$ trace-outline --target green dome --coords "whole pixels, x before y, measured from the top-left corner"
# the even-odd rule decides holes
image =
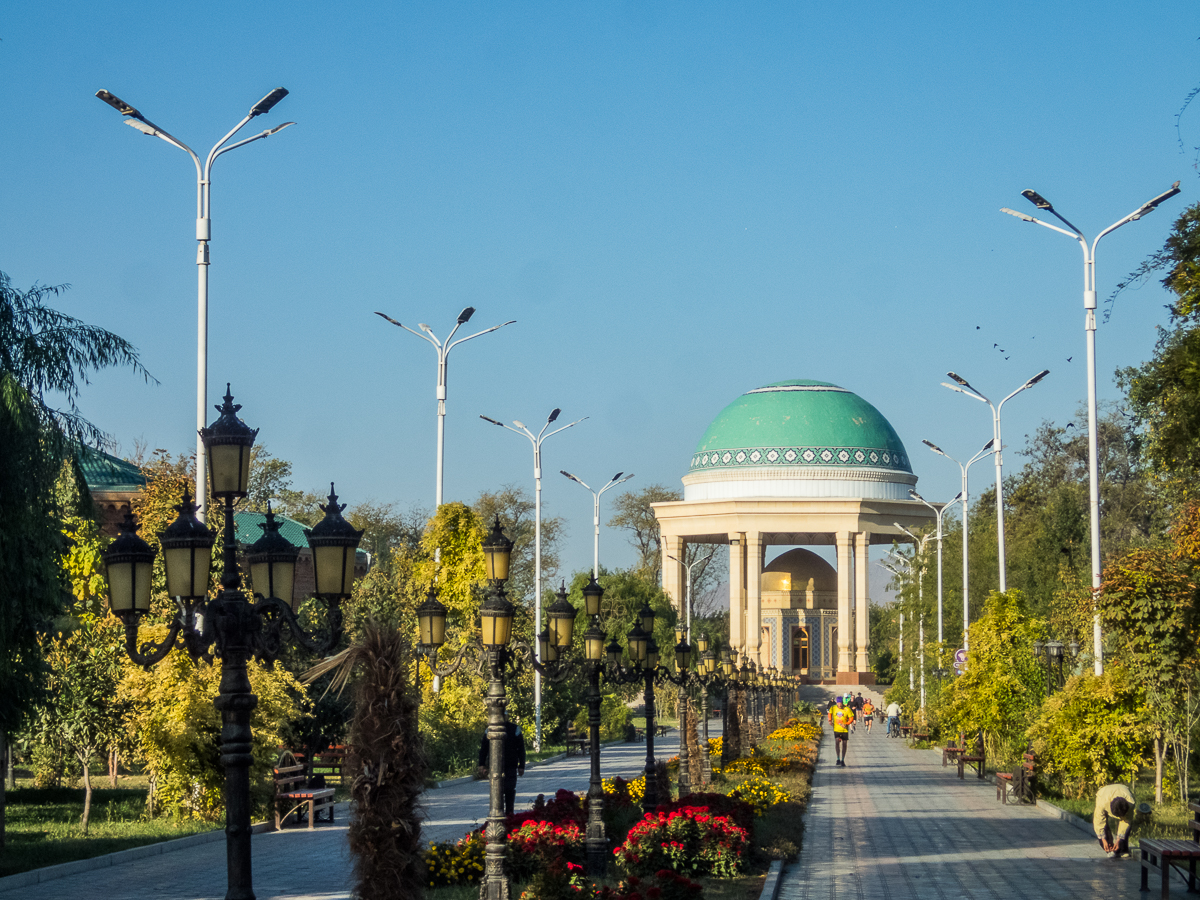
[[[690,474],[722,469],[787,468],[854,469],[913,474],[906,451],[896,431],[875,407],[851,391],[827,382],[811,380],[787,380],[749,391],[725,408],[713,421],[701,439],[689,467]],[[852,471],[840,477],[854,478]]]

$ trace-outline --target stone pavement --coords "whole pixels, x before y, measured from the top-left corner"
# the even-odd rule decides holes
[[[69,897],[102,900],[219,900],[226,894],[225,844],[223,838],[205,843],[186,841],[170,852],[135,858],[143,848],[103,858],[112,864],[36,884],[17,884],[17,875],[0,886],[0,898],[21,896],[22,900],[64,900]],[[312,831],[301,828],[255,835],[252,840],[254,889],[259,900],[350,900],[353,861],[346,840],[350,804],[338,804],[335,825],[322,825]],[[426,792],[425,799],[426,822],[423,827],[427,842],[458,838],[487,818],[488,783],[472,781]],[[525,776],[518,781],[517,809],[530,806],[539,792],[551,797],[559,787],[585,792],[590,774],[589,756],[576,756],[527,767]],[[646,744],[614,744],[602,746],[601,759],[603,776],[635,777],[644,770]],[[673,734],[656,742],[656,755],[665,759],[678,751],[678,739]]]
[[[846,768],[836,768],[832,734],[826,724],[800,859],[784,872],[778,900],[830,900],[843,897],[864,900],[991,898],[1067,898],[1082,900],[1137,896],[1140,866],[1136,860],[1109,861],[1092,838],[1075,827],[1031,806],[1001,805],[995,798],[995,785],[971,777],[959,782],[955,768],[941,766],[940,753],[912,750],[900,739],[888,739],[878,727],[870,735],[860,726],[850,738]]]

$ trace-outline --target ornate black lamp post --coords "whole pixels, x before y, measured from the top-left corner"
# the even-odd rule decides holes
[[[689,765],[689,749],[687,741],[687,725],[688,687],[691,677],[689,669],[693,647],[686,641],[686,629],[680,625],[676,629],[677,643],[675,647],[675,655],[676,671],[674,675],[665,669],[659,669],[658,676],[676,685],[678,689],[677,702],[680,742],[678,757],[679,762],[678,789],[681,798],[691,792]]]
[[[506,866],[503,784],[507,702],[505,680],[506,667],[515,665],[519,654],[536,670],[551,681],[560,681],[568,674],[569,666],[558,658],[571,646],[576,612],[563,591],[548,611],[548,626],[538,637],[547,664],[539,663],[531,646],[523,641],[513,641],[511,632],[514,607],[506,598],[503,585],[508,579],[513,542],[502,533],[498,517],[483,547],[491,592],[480,608],[480,632],[475,642],[464,645],[454,660],[442,667],[437,662],[438,651],[445,642],[446,609],[431,588],[426,600],[417,610],[421,650],[436,675],[446,677],[457,671],[469,653],[478,656],[489,672],[490,680],[487,696],[489,756],[489,810],[485,831],[486,842],[484,875],[480,891],[481,900],[510,900],[510,881]],[[596,718],[596,740],[598,744],[598,712]]]
[[[273,515],[268,514],[263,537],[249,551],[255,600],[243,593],[238,567],[233,503],[247,494],[251,447],[257,434],[236,416],[239,409],[228,390],[217,422],[200,432],[207,451],[212,494],[225,504],[221,591],[205,603],[215,535],[196,518],[196,507],[188,494],[177,508],[179,516],[161,536],[168,591],[179,607],[163,642],[137,644],[138,621],[150,610],[150,579],[155,551],[136,534],[137,525],[128,513],[121,534],[104,554],[111,608],[125,623],[127,653],[134,662],[148,668],[178,646],[195,658],[221,657],[222,676],[215,706],[222,713],[221,761],[226,773],[225,793],[228,882],[226,900],[255,900],[252,884],[249,768],[252,762],[250,717],[257,702],[246,671],[251,656],[273,663],[285,644],[285,635],[312,652],[325,653],[342,639],[340,603],[350,596],[355,550],[362,535],[344,520],[332,487],[324,519],[306,535],[313,550],[318,596],[329,607],[329,629],[315,636],[302,629],[291,605],[296,553],[281,551]]]
[[[1068,649],[1072,660],[1078,657],[1080,647],[1077,642],[1071,641],[1065,648],[1062,642],[1055,640],[1051,640],[1044,643],[1040,641],[1033,642],[1033,649],[1035,657],[1044,663],[1046,670],[1046,695],[1049,696],[1065,685],[1064,665],[1064,649]]]
[[[591,624],[585,635],[585,652],[588,663],[589,684],[588,697],[588,711],[590,762],[590,775],[588,795],[588,816],[585,838],[585,849],[588,873],[594,877],[601,877],[605,874],[609,852],[603,817],[603,788],[600,767],[600,741],[601,707],[600,677],[604,662],[606,635],[599,623],[603,590],[594,576],[583,590],[586,614]]]
[[[709,647],[709,639],[701,633],[696,640],[696,648],[699,654],[699,663],[695,678],[700,687],[700,713],[701,719],[699,732],[701,760],[701,779],[704,786],[711,784],[711,759],[709,751],[709,685],[717,682],[721,677],[718,671],[718,653]]]

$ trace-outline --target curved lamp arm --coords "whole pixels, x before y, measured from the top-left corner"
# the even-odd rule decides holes
[[[161,643],[156,644],[152,641],[143,642],[139,647],[137,642],[138,622],[137,618],[125,619],[126,650],[129,658],[136,664],[147,670],[165,658],[176,645],[178,637],[184,626],[178,615],[173,621],[167,635]]]
[[[327,631],[312,633],[304,629],[289,604],[275,597],[265,598],[255,594],[254,614],[262,624],[255,638],[255,655],[266,662],[275,662],[285,646],[284,633],[285,629],[298,645],[317,655],[325,655],[340,642],[343,632],[343,617],[338,599],[328,601],[329,623]]]

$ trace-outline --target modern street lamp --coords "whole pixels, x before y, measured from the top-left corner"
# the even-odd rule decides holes
[[[1069,231],[1031,216],[1004,207],[1000,211],[1025,221],[1038,224],[1077,240],[1083,252],[1085,328],[1087,367],[1089,457],[1089,489],[1093,607],[1094,671],[1097,677],[1103,673],[1102,633],[1097,600],[1101,587],[1101,560],[1099,515],[1099,482],[1096,367],[1095,346],[1097,295],[1095,269],[1095,251],[1100,240],[1112,231],[1151,212],[1166,200],[1181,192],[1177,180],[1169,190],[1148,201],[1136,210],[1100,232],[1090,245],[1082,232],[1055,210],[1052,204],[1036,191],[1028,189],[1021,192],[1039,210],[1044,210],[1066,225]]]
[[[960,500],[962,496],[961,492],[950,501],[939,507],[926,501],[915,489],[909,489],[909,495],[931,509],[935,514],[938,561],[937,596],[937,626],[939,655],[943,641],[943,561],[942,552],[943,530],[942,518],[947,508],[954,503]]]
[[[539,663],[535,649],[530,643],[512,640],[512,624],[515,608],[505,595],[504,583],[508,580],[513,543],[501,532],[498,518],[483,547],[487,576],[491,584],[489,596],[480,607],[480,630],[474,641],[464,645],[452,661],[443,666],[437,663],[438,652],[445,642],[445,624],[448,612],[431,588],[426,600],[417,610],[421,652],[436,675],[444,678],[458,670],[469,654],[478,657],[489,673],[490,682],[486,700],[488,715],[487,736],[489,743],[489,811],[485,828],[486,847],[483,880],[480,893],[481,900],[509,900],[510,882],[506,862],[505,818],[503,793],[504,747],[506,732],[506,668],[514,666],[521,656],[539,672],[547,675],[554,681],[562,680],[569,672],[571,664],[559,657],[571,648],[576,609],[567,601],[565,589],[548,611],[549,623],[539,639],[546,643],[542,650],[548,665]],[[589,634],[588,649],[594,649]]]
[[[931,442],[923,439],[923,443],[936,453],[956,463],[960,467],[962,479],[961,499],[963,526],[963,547],[962,551],[963,569],[963,649],[969,650],[969,593],[968,522],[969,516],[968,472],[971,465],[993,452],[994,440],[989,440],[980,451],[968,461],[965,465],[949,455],[939,447]]]
[[[377,310],[376,315],[430,343],[438,356],[436,393],[437,405],[437,444],[435,498],[435,512],[443,503],[444,449],[444,428],[447,393],[447,363],[449,352],[457,345],[514,323],[517,320],[511,320],[454,341],[454,335],[461,326],[469,322],[475,311],[474,307],[467,307],[461,311],[454,326],[444,341],[439,340],[426,323],[418,323],[419,332]],[[440,560],[440,547],[437,552]]]
[[[525,435],[532,443],[534,459],[535,498],[535,622],[541,622],[542,567],[541,562],[541,501],[542,485],[541,446],[546,439],[585,420],[586,416],[547,433],[547,429],[555,422],[561,412],[560,408],[555,408],[549,415],[545,424],[536,435],[519,420],[513,420],[513,428],[490,417],[480,415],[481,419],[515,433]],[[541,750],[542,712],[542,680],[541,673],[535,666],[534,689],[535,721],[534,746],[536,750]]]
[[[919,544],[920,565],[903,556],[891,554],[892,559],[905,566],[910,580],[915,578],[918,588],[918,666],[920,673],[920,708],[925,709],[925,682],[923,620],[924,613],[923,596],[924,544],[932,535],[927,535],[921,540],[907,530],[896,524]],[[901,572],[886,563],[879,564],[899,578],[903,577]],[[912,669],[910,663],[910,691],[913,687]]]
[[[268,514],[263,537],[249,549],[254,599],[245,596],[238,568],[234,502],[247,495],[250,451],[257,434],[236,416],[239,409],[228,390],[217,422],[201,431],[206,446],[213,497],[225,503],[221,591],[206,603],[214,533],[198,520],[197,507],[186,492],[177,518],[162,534],[167,588],[179,608],[164,639],[159,644],[137,642],[139,621],[150,609],[154,549],[137,535],[137,523],[127,512],[121,534],[104,553],[110,608],[124,622],[127,655],[137,664],[149,668],[179,646],[195,660],[214,654],[222,659],[222,676],[215,706],[222,714],[221,762],[226,772],[225,791],[228,883],[227,900],[252,900],[250,770],[252,760],[251,712],[257,703],[246,670],[251,656],[272,664],[289,639],[313,653],[324,654],[340,643],[342,632],[341,604],[351,596],[355,551],[363,533],[344,520],[332,486],[324,518],[305,534],[313,553],[317,596],[328,609],[328,627],[324,633],[310,634],[302,628],[292,606],[296,553],[280,552],[274,514]]]
[[[996,476],[999,588],[1000,592],[1006,592],[1006,562],[1002,470],[1002,460],[1001,413],[1004,403],[1019,393],[1034,386],[1049,374],[1049,370],[1042,370],[1004,398],[999,404],[994,404],[981,392],[969,384],[965,379],[953,372],[946,374],[958,384],[953,385],[942,382],[943,386],[990,405],[993,415],[993,445],[995,449],[993,454]]]
[[[708,555],[689,564],[678,558],[670,555],[668,557],[684,566],[686,570],[686,588],[685,593],[686,617],[685,634],[690,638],[691,632],[692,610],[692,591],[693,569],[697,566],[708,563],[715,553],[715,547]]]
[[[593,578],[599,579],[598,549],[600,528],[600,496],[606,491],[633,478],[634,474],[625,475],[622,471],[613,476],[606,485],[597,491],[592,489],[578,477],[564,470],[559,472],[569,479],[579,484],[592,493],[594,500],[594,513],[593,517],[594,529],[594,555]]]
[[[278,86],[254,105],[246,116],[212,148],[203,164],[197,154],[187,145],[147,119],[135,108],[106,90],[98,90],[95,96],[121,113],[127,124],[149,136],[156,136],[189,154],[195,166],[197,178],[197,213],[196,226],[198,281],[197,411],[197,432],[205,427],[207,411],[208,276],[208,267],[210,263],[209,244],[211,237],[210,195],[212,166],[220,155],[258,140],[271,136],[296,123],[290,121],[230,145],[226,145],[251,119],[268,112],[289,93],[286,89]],[[204,441],[197,437],[196,489],[197,519],[204,522],[207,492],[204,483],[206,468]]]

